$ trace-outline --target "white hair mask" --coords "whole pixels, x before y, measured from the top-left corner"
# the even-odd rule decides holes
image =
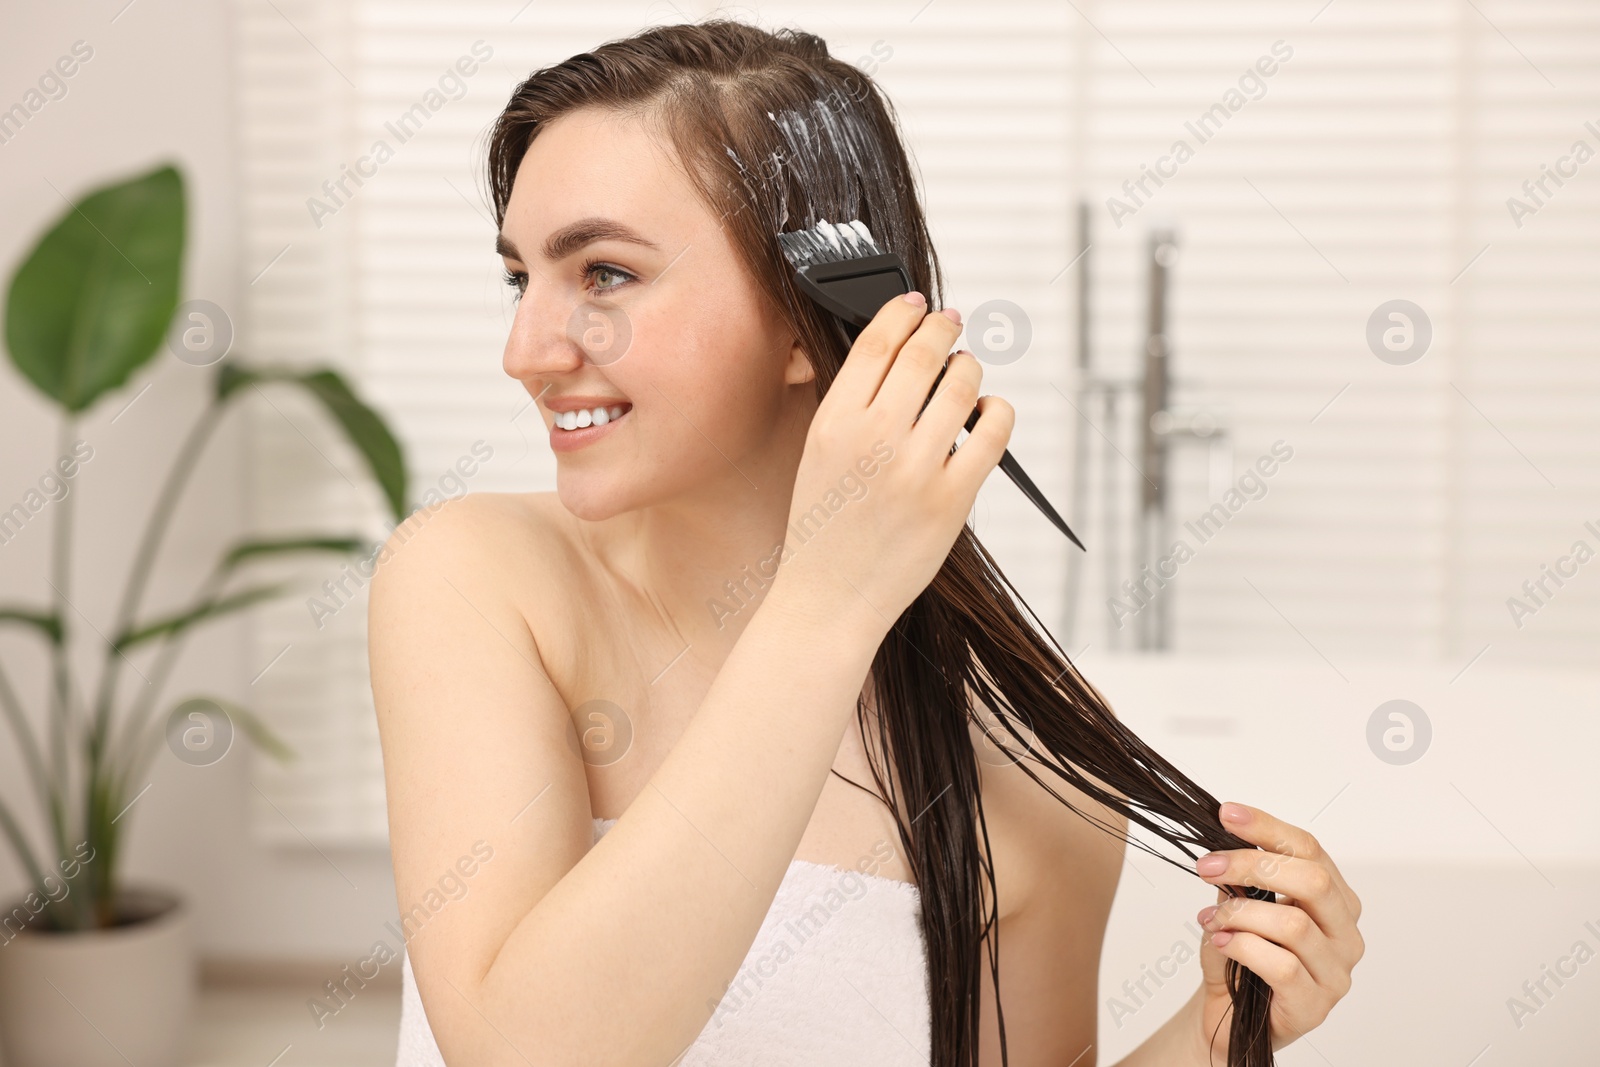
[[[771,134],[755,138],[765,149],[760,159],[744,160],[730,145],[725,149],[747,187],[762,203],[771,202],[773,233],[807,229],[822,221],[864,220],[886,247],[899,245],[899,188],[884,153],[894,147],[885,145],[868,109],[861,104],[870,88],[863,80],[854,91],[836,87],[823,91],[800,106],[766,112]]]

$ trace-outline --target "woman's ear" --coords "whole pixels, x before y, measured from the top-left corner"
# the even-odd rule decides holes
[[[790,346],[785,367],[785,383],[791,385],[804,384],[815,380],[815,370],[808,355],[797,338]]]

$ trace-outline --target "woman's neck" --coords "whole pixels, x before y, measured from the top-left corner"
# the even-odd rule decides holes
[[[752,438],[745,432],[709,445],[708,475],[673,495],[595,523],[573,519],[579,538],[610,583],[646,617],[654,616],[666,631],[688,645],[703,662],[720,665],[769,591],[786,537],[794,486],[816,400],[810,380],[786,386],[786,395],[759,420],[766,430]]]
[[[770,471],[753,483],[738,475],[692,497],[678,497],[599,522],[577,522],[580,535],[602,572],[630,598],[646,606],[701,655],[719,661],[730,650],[768,591],[779,560],[788,522],[793,471],[786,477]]]

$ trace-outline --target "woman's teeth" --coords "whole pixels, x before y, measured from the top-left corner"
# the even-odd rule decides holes
[[[616,405],[609,408],[602,407],[557,413],[554,417],[554,423],[560,429],[573,430],[594,425],[604,425],[621,417],[627,408],[623,405]]]

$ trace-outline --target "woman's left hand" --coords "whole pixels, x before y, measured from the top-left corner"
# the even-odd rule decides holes
[[[1248,805],[1225,803],[1219,813],[1225,825],[1239,837],[1261,848],[1226,850],[1208,854],[1226,862],[1216,871],[1210,871],[1203,856],[1196,865],[1203,880],[1219,886],[1219,904],[1202,909],[1197,918],[1206,932],[1201,949],[1202,974],[1200,1046],[1226,1062],[1232,1005],[1226,982],[1226,960],[1233,959],[1258,974],[1272,989],[1270,1020],[1273,1050],[1279,1049],[1321,1024],[1351,985],[1351,970],[1364,954],[1364,942],[1356,926],[1362,904],[1312,834]],[[1268,888],[1279,895],[1279,902],[1229,896],[1220,886],[1228,884]]]

